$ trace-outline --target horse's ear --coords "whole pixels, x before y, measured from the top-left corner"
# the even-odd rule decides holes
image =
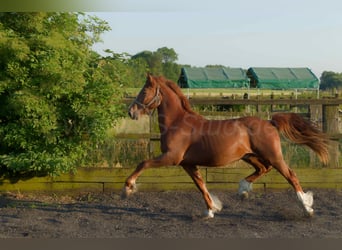
[[[154,78],[152,74],[148,72],[147,75],[147,80],[152,86],[156,83],[155,82]]]
[[[146,75],[146,80],[150,82],[152,81],[152,75],[149,71]]]

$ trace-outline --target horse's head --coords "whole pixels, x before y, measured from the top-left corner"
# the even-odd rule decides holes
[[[143,87],[136,98],[131,104],[129,107],[128,112],[129,116],[133,119],[138,120],[141,115],[145,114],[149,114],[156,108],[160,105],[162,98],[160,91],[160,87],[158,82],[156,78],[149,74],[148,73],[145,85]]]

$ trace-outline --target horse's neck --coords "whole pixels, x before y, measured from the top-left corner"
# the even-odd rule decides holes
[[[158,119],[159,125],[161,132],[162,133],[170,127],[174,122],[174,121],[183,117],[186,112],[184,108],[182,106],[180,98],[171,90],[169,89],[164,89],[163,92],[163,100],[162,102],[158,108]]]

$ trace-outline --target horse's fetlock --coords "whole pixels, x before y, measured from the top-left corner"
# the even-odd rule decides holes
[[[126,182],[126,183],[122,191],[121,197],[124,198],[126,198],[132,194],[136,192],[137,192],[137,188],[135,183]]]

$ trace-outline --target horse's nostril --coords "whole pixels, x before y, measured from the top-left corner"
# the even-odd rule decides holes
[[[137,120],[138,118],[138,116],[136,112],[130,109],[128,112],[129,117],[134,120]]]

